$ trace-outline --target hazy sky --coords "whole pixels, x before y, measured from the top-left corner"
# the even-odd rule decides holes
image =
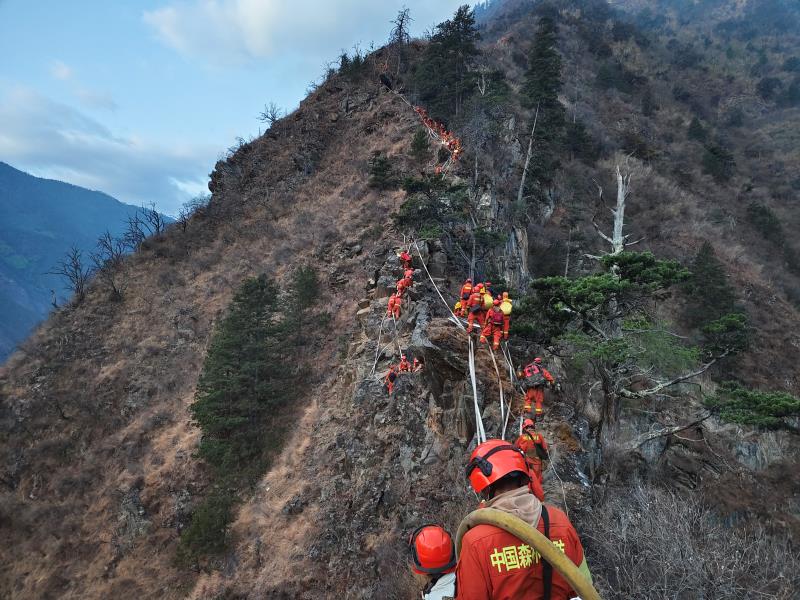
[[[164,211],[173,214],[184,200],[206,190],[207,176],[219,156],[239,137],[259,133],[258,114],[270,100],[287,109],[294,109],[305,94],[308,84],[322,74],[325,64],[357,42],[365,49],[374,41],[377,48],[387,38],[391,20],[404,4],[412,10],[412,34],[420,34],[451,15],[463,0],[223,0],[0,0],[0,160],[39,176],[59,179],[108,193],[125,202],[137,204],[153,201]]]

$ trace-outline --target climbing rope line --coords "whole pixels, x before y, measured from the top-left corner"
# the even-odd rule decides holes
[[[505,422],[505,416],[504,395],[503,386],[498,366],[493,350],[491,346],[488,347],[490,353],[498,381],[500,404],[500,410],[501,422]]]
[[[468,361],[473,395],[473,400],[475,412],[476,426],[476,433],[478,437],[478,444],[482,443],[486,441],[486,435],[478,403],[477,394],[477,381],[475,371],[474,349],[472,337],[468,337],[469,351],[469,357]]]
[[[399,341],[399,332],[397,326],[397,322],[395,317],[392,313],[392,318],[394,326],[394,333],[395,331],[394,342],[396,343],[399,354],[402,356],[403,354]]]
[[[450,307],[446,300],[445,300],[438,287],[435,283],[426,265],[416,241],[412,242],[417,251],[421,263],[435,290],[451,315],[453,323],[454,321],[462,331],[466,331],[463,325]]]
[[[504,359],[509,370],[509,378],[511,385],[511,395],[508,402],[508,407],[503,424],[501,437],[504,439],[511,414],[513,404],[515,375],[514,376],[513,364],[510,358],[510,351],[508,348],[508,344],[506,341],[501,347]]]
[[[377,337],[375,359],[370,376],[373,376],[375,372],[380,354],[380,344],[383,326],[386,318],[386,314],[384,314],[380,324],[378,338]]]

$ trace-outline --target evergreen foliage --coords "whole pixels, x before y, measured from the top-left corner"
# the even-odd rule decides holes
[[[659,108],[654,98],[651,87],[647,87],[643,93],[641,102],[642,106],[642,111],[643,115],[649,117],[654,115]]]
[[[756,202],[752,202],[748,205],[747,212],[748,220],[762,235],[766,239],[779,245],[784,243],[784,235],[781,222],[772,210],[768,207],[762,204]]]
[[[718,181],[723,181],[732,176],[735,168],[735,161],[732,153],[722,146],[714,144],[708,144],[705,149],[705,153],[702,160],[704,171]]]
[[[726,382],[719,387],[716,394],[706,399],[705,403],[708,408],[717,413],[723,420],[744,425],[751,425],[768,428],[792,428],[796,430],[796,426],[790,426],[789,419],[800,417],[800,399],[785,392],[770,392],[748,389],[735,382]]]
[[[392,165],[388,157],[377,152],[369,161],[369,186],[381,190],[395,189],[398,184],[398,179],[394,172]]]
[[[706,130],[703,126],[698,118],[694,117],[691,122],[688,129],[687,133],[687,137],[691,140],[699,141],[700,142],[704,142],[707,140],[708,134]]]
[[[429,137],[425,129],[420,128],[415,131],[411,144],[411,154],[415,161],[422,163],[426,161],[430,158],[430,146]]]
[[[732,312],[734,308],[735,295],[724,266],[717,257],[711,242],[705,241],[698,252],[691,266],[691,276],[685,287],[688,298],[684,314],[689,326],[698,327]]]
[[[182,535],[178,553],[179,560],[189,563],[225,549],[227,527],[230,521],[233,506],[238,500],[238,489],[251,485],[261,476],[285,440],[286,420],[299,393],[305,372],[296,365],[301,347],[309,337],[307,332],[297,336],[319,294],[319,284],[316,272],[311,267],[300,267],[294,271],[285,293],[280,295],[264,275],[245,280],[235,295],[226,315],[215,329],[197,386],[195,400],[190,409],[194,422],[203,432],[197,453],[210,468],[213,480],[212,491],[193,512],[192,521]]]
[[[235,472],[238,478],[250,481],[264,470],[274,440],[264,439],[263,428],[276,410],[289,402],[292,397],[290,382],[294,370],[284,365],[286,347],[284,341],[291,331],[289,321],[276,318],[280,305],[280,297],[264,276],[246,280],[234,298],[230,309],[213,336],[197,387],[196,398],[190,409],[195,422],[203,431],[198,453],[220,477],[228,477]]]
[[[416,68],[413,79],[420,98],[420,103],[426,107],[430,115],[440,121],[445,122],[451,117],[459,115],[466,101],[475,91],[475,74],[469,71],[470,64],[479,53],[476,43],[480,38],[475,22],[474,11],[467,5],[463,5],[457,9],[452,19],[444,21],[438,25]]]
[[[552,180],[560,164],[559,158],[564,140],[565,110],[557,97],[563,87],[562,74],[562,59],[557,49],[558,36],[556,22],[552,17],[546,16],[539,19],[535,40],[528,59],[528,67],[522,89],[523,103],[535,113],[531,118],[531,127],[536,118],[536,130],[534,134],[534,142],[535,148],[529,168],[529,176],[528,193],[536,199],[542,194],[541,188],[547,186]]]

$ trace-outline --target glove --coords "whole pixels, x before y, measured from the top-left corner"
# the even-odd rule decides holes
[[[555,386],[555,390],[560,393],[562,392],[562,387],[560,383],[556,383]]]

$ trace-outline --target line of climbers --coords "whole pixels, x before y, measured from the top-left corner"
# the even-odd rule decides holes
[[[436,523],[421,526],[410,535],[409,544],[413,572],[428,577],[422,596],[426,600],[453,598],[460,600],[570,600],[577,595],[568,582],[541,557],[538,551],[506,531],[493,525],[481,524],[468,531],[462,539],[461,554],[457,556],[454,542],[449,532]],[[521,432],[513,444],[501,439],[491,439],[479,445],[471,454],[466,474],[472,488],[481,498],[479,508],[493,508],[513,515],[535,527],[567,556],[591,583],[591,578],[578,534],[563,511],[544,502],[543,475],[549,460],[549,449],[544,436],[536,430],[536,422],[543,414],[545,388],[561,389],[540,356],[516,370],[517,386],[524,393]],[[487,343],[491,338],[493,350],[499,349],[501,340],[508,340],[513,303],[507,291],[493,298],[491,282],[474,283],[468,278],[461,288],[454,310],[456,316],[467,319],[467,331],[470,335],[476,326],[480,328],[480,342]]]
[[[389,297],[386,316],[392,318],[396,321],[400,319],[403,301],[406,296],[406,292],[413,286],[414,269],[412,263],[412,256],[404,249],[398,256],[403,270],[403,277],[396,282],[396,291]],[[423,363],[418,357],[414,357],[411,363],[405,354],[401,354],[399,363],[390,366],[389,370],[384,379],[384,384],[389,395],[393,393],[396,380],[400,373],[412,373],[420,371],[423,367]]]

